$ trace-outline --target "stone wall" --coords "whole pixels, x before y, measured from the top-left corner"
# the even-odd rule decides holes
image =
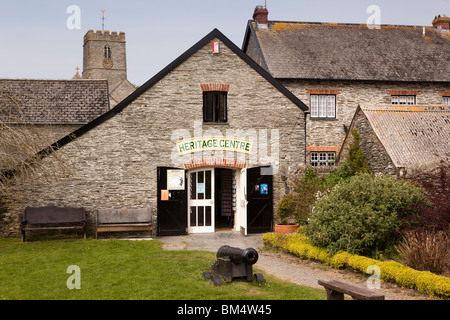
[[[359,109],[350,128],[349,127],[350,132],[345,141],[342,149],[339,155],[339,161],[345,160],[347,156],[349,146],[352,144],[353,140],[352,130],[356,129],[360,136],[360,146],[367,162],[368,166],[372,173],[376,174],[379,173],[393,175],[397,175],[397,169],[391,159],[384,147],[379,140],[362,110]]]
[[[22,186],[26,200],[17,203],[10,211],[17,213],[25,206],[55,205],[60,206],[83,206],[93,213],[98,208],[134,208],[151,207],[157,215],[157,166],[182,167],[187,158],[180,158],[176,150],[176,141],[196,136],[229,135],[233,133],[253,140],[252,154],[244,155],[249,167],[273,165],[278,169],[274,176],[274,207],[284,193],[284,185],[281,180],[281,173],[292,174],[305,164],[305,117],[303,111],[267,81],[222,43],[220,54],[212,54],[210,42],[154,85],[119,113],[57,151],[59,155],[64,156],[73,172],[72,176],[50,181],[40,178]],[[228,122],[224,124],[207,124],[202,122],[202,111],[203,105],[201,84],[216,83],[229,85],[228,100]],[[222,157],[224,153],[216,151],[202,156]],[[243,155],[234,153],[232,157],[239,159]],[[274,141],[273,148],[267,148],[265,141],[270,145]]]
[[[348,81],[325,81],[303,80],[281,80],[282,84],[293,93],[310,108],[310,90],[333,91],[337,91],[336,98],[336,119],[322,120],[324,119],[312,119],[308,114],[307,125],[307,141],[306,145],[309,147],[330,147],[330,151],[336,147],[341,147],[346,134],[345,127],[349,127],[358,106],[359,105],[366,105],[391,104],[391,94],[397,94],[406,93],[417,94],[416,99],[416,104],[442,104],[442,92],[450,90],[450,84],[446,83],[413,83]],[[309,163],[309,154],[306,161]]]

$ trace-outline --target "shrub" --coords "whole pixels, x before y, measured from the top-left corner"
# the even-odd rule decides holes
[[[347,162],[343,162],[339,167],[332,170],[328,174],[323,177],[325,183],[324,183],[326,188],[330,188],[341,182],[348,180],[352,175],[351,169],[349,164]]]
[[[359,145],[360,135],[355,128],[352,132],[353,141],[349,146],[347,159],[346,160],[349,166],[351,175],[354,175],[358,173],[370,172],[369,168],[366,161],[362,150]]]
[[[450,272],[450,239],[446,233],[442,232],[410,232],[401,244],[398,249],[401,255],[403,263],[417,270],[425,270],[441,274]]]
[[[297,256],[303,259],[310,259],[318,261],[335,268],[350,268],[359,272],[366,273],[369,266],[376,265],[380,268],[381,276],[381,280],[387,282],[396,282],[400,287],[417,289],[418,291],[432,296],[445,297],[450,297],[450,278],[443,276],[439,276],[427,271],[418,271],[394,261],[385,262],[345,252],[340,252],[333,255],[329,253],[324,249],[312,245],[308,239],[304,234],[291,234],[287,235],[271,233],[268,233],[263,236],[263,241],[266,246],[275,247]]]
[[[340,167],[334,169],[327,174],[319,176],[315,170],[309,166],[306,168],[303,176],[295,179],[292,185],[292,192],[284,198],[281,201],[278,206],[283,211],[279,212],[284,216],[284,209],[292,210],[294,217],[300,225],[306,225],[310,214],[318,198],[325,194],[335,185],[350,178],[350,169],[347,163],[343,163]]]
[[[294,214],[295,204],[293,201],[293,193],[285,195],[278,203],[276,214],[280,219],[280,224],[284,225],[288,224],[289,220]]]
[[[394,240],[395,234],[401,227],[401,223],[399,219],[405,215],[411,205],[425,201],[422,190],[408,181],[400,181],[390,176],[382,176],[376,177],[366,172],[352,177],[346,182],[337,184],[330,192],[318,200],[310,217],[309,223],[305,228],[305,232],[312,244],[326,248],[331,253],[343,251],[368,254],[376,250],[383,250]]]
[[[312,169],[307,168],[304,177],[296,179],[293,185],[291,194],[290,201],[292,201],[292,206],[297,222],[301,225],[305,225],[307,222],[313,206],[317,199],[317,194],[320,189],[319,184],[319,180],[316,176],[311,178],[310,172],[316,172]]]
[[[448,231],[450,223],[450,199],[448,196],[450,193],[450,162],[448,159],[437,162],[425,164],[416,168],[408,168],[408,171],[413,171],[408,173],[408,179],[418,183],[422,186],[427,197],[432,205],[426,205],[420,204],[416,206],[418,215],[409,218],[405,226],[405,231],[421,231],[425,230],[442,231]]]
[[[279,204],[279,212],[276,213],[280,218],[280,224],[286,224],[290,213],[294,216],[299,224],[303,225],[307,224],[308,219],[317,200],[337,184],[347,180],[356,173],[363,172],[370,172],[359,144],[359,134],[355,129],[353,132],[353,141],[349,148],[349,152],[346,161],[341,163],[339,167],[332,170],[327,174],[319,176],[314,168],[310,166],[307,167],[302,177],[295,179],[292,186],[292,192],[281,200]]]

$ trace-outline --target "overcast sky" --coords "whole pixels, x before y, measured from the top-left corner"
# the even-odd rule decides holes
[[[252,16],[255,6],[264,4],[264,0],[146,0],[92,0],[86,1],[66,0],[0,0],[0,28],[2,39],[0,43],[0,78],[57,79],[69,79],[75,74],[77,65],[82,70],[82,56],[83,36],[89,29],[98,30],[102,28],[101,9],[105,10],[105,30],[126,32],[127,48],[128,80],[137,85],[141,85],[216,27],[240,48],[241,48],[247,22]],[[389,24],[431,26],[431,22],[437,14],[446,14],[450,16],[450,0],[411,0],[407,1],[383,0],[316,0],[312,1],[296,0],[266,0],[269,11],[269,20],[352,23],[366,23],[371,14],[366,12],[369,5],[377,5],[380,9],[381,24]],[[67,28],[67,20],[74,22],[67,10],[72,4],[80,8],[80,28],[71,29]]]

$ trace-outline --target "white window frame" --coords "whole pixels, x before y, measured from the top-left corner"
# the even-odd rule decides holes
[[[416,103],[416,96],[414,95],[392,95],[391,98],[391,104],[396,105],[415,105]]]
[[[442,100],[444,105],[449,105],[450,107],[450,96],[444,96],[441,98],[443,98]]]
[[[325,95],[311,94],[310,98],[311,104],[311,118],[328,119],[336,119],[336,95]]]
[[[332,152],[328,151],[324,152],[320,151],[321,152],[311,152],[310,155],[310,162],[311,166],[315,167],[322,166],[335,166],[336,152]]]

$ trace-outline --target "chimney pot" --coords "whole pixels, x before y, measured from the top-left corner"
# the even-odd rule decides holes
[[[437,28],[444,32],[449,32],[450,30],[450,18],[443,14],[441,15],[439,15],[432,21],[433,27]]]
[[[253,16],[253,20],[257,22],[257,26],[263,28],[267,28],[268,26],[268,11],[266,7],[264,6],[256,6]]]

